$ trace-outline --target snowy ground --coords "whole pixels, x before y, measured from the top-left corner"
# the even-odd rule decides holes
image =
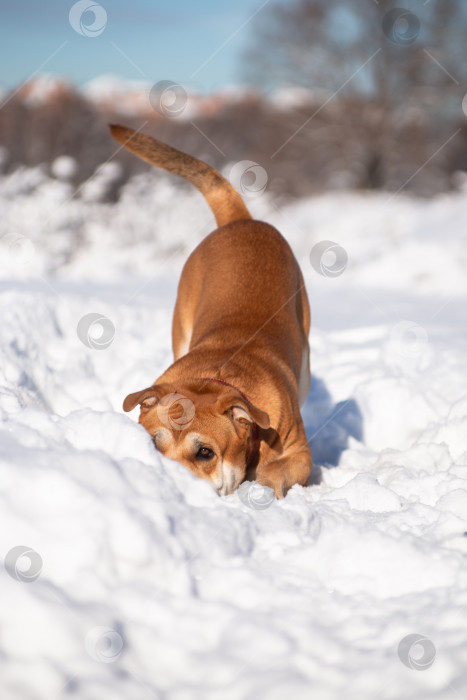
[[[159,457],[134,415],[123,415],[120,404],[127,393],[150,383],[171,362],[170,321],[178,277],[187,254],[214,224],[202,197],[155,174],[132,179],[117,205],[101,204],[99,196],[115,173],[108,168],[71,199],[66,162],[60,162],[53,178],[39,168],[0,178],[0,292],[1,320],[0,381],[1,557],[1,699],[48,700],[70,696],[90,700],[147,700],[263,699],[454,700],[467,694],[467,437],[466,235],[467,189],[428,202],[383,194],[333,194],[285,206],[269,200],[267,194],[249,202],[254,213],[277,225],[291,243],[301,263],[312,304],[311,358],[314,380],[304,414],[316,466],[309,488],[294,487],[285,499],[261,510],[242,504],[237,494],[222,498],[182,467]],[[101,316],[103,325],[89,325],[89,334],[78,338],[77,325],[88,313]],[[342,246],[322,255],[323,239]]]

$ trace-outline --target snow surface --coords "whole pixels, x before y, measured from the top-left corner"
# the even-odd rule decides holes
[[[387,194],[337,193],[286,205],[263,196],[248,202],[255,215],[277,225],[288,238],[302,266],[312,305],[311,359],[314,382],[303,414],[316,463],[309,488],[294,486],[285,499],[260,510],[244,504],[237,494],[219,498],[209,485],[158,454],[134,414],[124,415],[120,404],[127,393],[148,385],[171,361],[170,322],[178,278],[185,256],[214,225],[201,196],[154,172],[133,177],[114,206],[99,200],[115,173],[100,169],[95,187],[74,194],[68,181],[74,164],[63,160],[50,169],[21,169],[0,179],[0,272],[1,338],[0,363],[0,464],[2,489],[1,568],[1,700],[75,697],[90,700],[284,699],[455,700],[467,693],[467,536],[467,486],[466,189],[428,201]],[[85,336],[78,337],[77,325],[88,313],[100,316]],[[339,244],[319,259],[314,246],[324,240]]]

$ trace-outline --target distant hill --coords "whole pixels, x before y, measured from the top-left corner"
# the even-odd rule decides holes
[[[451,188],[456,170],[467,170],[467,128],[463,123],[442,126],[431,123],[429,115],[413,109],[402,111],[397,119],[383,133],[381,107],[368,99],[350,99],[294,88],[284,89],[264,95],[251,89],[226,89],[210,95],[201,95],[162,83],[155,87],[148,84],[122,81],[111,76],[103,76],[80,88],[54,77],[44,76],[28,82],[9,93],[4,92],[0,114],[0,167],[8,171],[20,164],[50,164],[60,155],[71,155],[77,164],[73,178],[77,185],[91,177],[99,165],[113,158],[121,164],[121,175],[109,197],[117,198],[120,187],[131,175],[150,167],[119,148],[108,134],[107,123],[117,121],[145,131],[222,169],[239,160],[255,161],[267,170],[269,190],[282,197],[300,197],[331,189],[407,189],[426,196]]]

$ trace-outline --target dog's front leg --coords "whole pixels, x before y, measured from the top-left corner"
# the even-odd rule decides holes
[[[283,498],[291,487],[297,483],[303,486],[307,485],[312,466],[311,454],[308,445],[302,449],[263,465],[259,465],[256,470],[256,481],[262,485],[272,488],[277,498]]]

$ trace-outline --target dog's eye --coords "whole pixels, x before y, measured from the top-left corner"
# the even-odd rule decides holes
[[[201,447],[196,454],[196,459],[203,460],[211,460],[214,456],[214,451],[207,447]]]

